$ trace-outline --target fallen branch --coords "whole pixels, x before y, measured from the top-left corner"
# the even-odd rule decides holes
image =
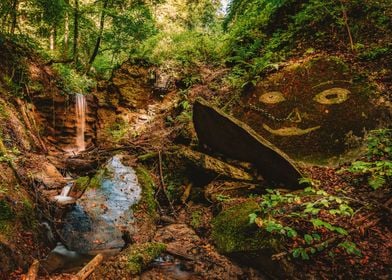
[[[168,201],[173,214],[175,213],[175,211],[171,200],[170,199],[168,194],[167,193],[166,187],[164,181],[163,175],[162,160],[161,151],[158,152],[159,164],[159,168],[160,180],[161,186],[166,197],[167,201]]]
[[[95,269],[103,260],[103,256],[102,254],[98,254],[85,266],[79,271],[76,275],[79,280],[85,280]]]
[[[39,268],[39,262],[38,260],[34,260],[27,273],[25,278],[23,279],[28,280],[36,280]]]

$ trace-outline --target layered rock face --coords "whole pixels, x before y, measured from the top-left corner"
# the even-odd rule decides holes
[[[76,102],[76,95],[71,95],[63,96],[58,94],[53,96],[38,96],[33,99],[34,105],[35,103],[37,116],[40,120],[40,123],[44,123],[46,127],[41,127],[42,133],[50,143],[62,149],[76,149],[77,128],[78,120],[77,121]],[[94,145],[96,116],[96,103],[95,98],[91,95],[86,95],[85,126],[84,132],[85,148]]]

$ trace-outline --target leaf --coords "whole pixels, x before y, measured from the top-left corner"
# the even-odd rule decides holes
[[[312,236],[314,240],[319,241],[321,240],[321,236],[319,234],[315,233],[313,233]]]
[[[309,245],[313,243],[313,237],[311,235],[307,234],[305,234],[304,237],[305,242]]]
[[[289,227],[286,227],[287,235],[288,237],[293,238],[291,237],[296,237],[298,235],[296,231],[293,229]]]
[[[252,213],[248,215],[249,219],[249,223],[251,224],[255,223],[256,217],[257,219],[257,214],[256,213]]]
[[[342,235],[348,235],[348,233],[344,228],[338,227],[334,227],[334,230],[338,233]]]
[[[309,260],[310,259],[308,254],[307,254],[306,250],[302,250],[301,253],[301,258],[304,260]]]
[[[298,258],[300,256],[301,250],[302,249],[304,248],[297,248],[293,250],[292,254],[294,258]]]

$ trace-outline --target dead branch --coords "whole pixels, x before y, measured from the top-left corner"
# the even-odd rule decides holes
[[[28,271],[26,275],[25,280],[36,280],[39,268],[39,262],[38,260],[34,260]]]
[[[103,260],[103,256],[102,254],[98,254],[85,266],[79,271],[76,275],[79,280],[85,280],[95,269]]]
[[[167,201],[168,201],[173,214],[175,213],[175,211],[171,200],[170,199],[168,194],[166,188],[164,181],[163,175],[162,160],[161,151],[158,151],[159,167],[160,181],[162,189],[166,197]]]

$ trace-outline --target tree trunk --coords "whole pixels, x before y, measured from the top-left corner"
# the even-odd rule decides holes
[[[69,41],[69,17],[68,10],[65,14],[64,31],[64,41],[63,58],[64,58],[68,57]]]
[[[49,37],[50,45],[50,49],[52,52],[55,48],[55,43],[56,31],[54,26],[53,25],[50,31],[50,39]]]
[[[14,0],[12,3],[12,7],[11,16],[12,16],[11,20],[11,24],[10,33],[13,34],[15,33],[15,31],[17,23],[18,5],[18,0]]]
[[[79,36],[79,27],[78,29],[79,21],[79,0],[75,0],[74,5],[74,32],[73,51],[73,58],[75,66],[77,65],[78,61],[78,54]]]
[[[100,21],[100,27],[99,32],[94,49],[86,68],[86,74],[89,72],[92,65],[98,53],[100,45],[102,39],[103,29],[104,29],[105,15],[106,9],[108,5],[109,0],[104,0],[101,16]]]

